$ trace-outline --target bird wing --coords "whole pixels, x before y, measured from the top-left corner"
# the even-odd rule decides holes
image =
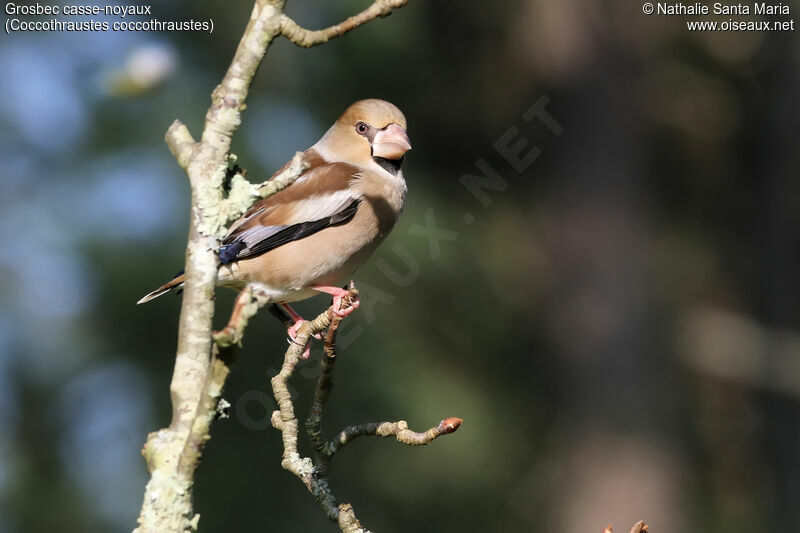
[[[301,239],[328,227],[346,222],[354,216],[358,208],[362,196],[350,186],[359,177],[358,168],[345,162],[327,163],[318,158],[311,158],[313,165],[290,186],[256,203],[241,219],[234,223],[222,243],[219,255],[221,264],[225,264],[262,254],[287,243]]]

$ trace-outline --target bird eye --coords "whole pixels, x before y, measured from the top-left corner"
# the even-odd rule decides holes
[[[359,134],[363,135],[364,134],[368,131],[368,126],[365,122],[361,121],[356,124],[356,130]]]

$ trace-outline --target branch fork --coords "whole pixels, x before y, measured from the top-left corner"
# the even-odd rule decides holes
[[[336,25],[320,30],[309,30],[301,27],[292,19],[285,14],[281,16],[280,21],[281,34],[298,46],[309,48],[326,42],[333,38],[344,34],[367,22],[379,17],[384,17],[390,15],[393,9],[401,8],[407,4],[409,0],[375,0],[373,4],[359,14],[355,15]]]
[[[270,180],[260,184],[251,184],[241,176],[233,179],[226,195],[225,184],[232,137],[239,126],[251,83],[267,50],[276,37],[283,36],[300,46],[313,46],[340,35],[406,4],[408,0],[377,0],[361,13],[327,29],[314,32],[302,28],[284,14],[285,0],[256,0],[249,21],[225,76],[213,92],[200,140],[195,140],[187,127],[177,119],[166,131],[165,141],[180,166],[188,176],[192,194],[189,236],[186,250],[185,283],[180,319],[177,351],[170,389],[173,415],[170,426],[149,434],[142,451],[151,477],[146,487],[136,533],[180,533],[197,530],[199,517],[193,510],[192,493],[195,472],[209,435],[210,424],[219,416],[221,393],[247,322],[263,303],[256,294],[250,294],[242,312],[241,328],[228,330],[212,335],[215,290],[219,263],[217,254],[228,223],[243,214],[255,200],[274,194],[296,180],[306,167],[301,154],[296,154],[288,166]]]
[[[352,505],[338,502],[330,487],[328,473],[332,459],[339,450],[357,437],[366,436],[394,437],[401,443],[414,446],[428,444],[439,437],[455,432],[461,425],[462,419],[455,417],[444,418],[437,426],[420,433],[410,430],[406,421],[388,422],[376,422],[350,426],[340,431],[334,439],[327,441],[322,437],[322,415],[328,401],[333,385],[333,372],[336,359],[335,343],[337,330],[344,317],[333,312],[333,305],[311,321],[304,323],[298,331],[297,344],[291,344],[287,350],[281,370],[271,381],[274,396],[279,407],[271,416],[272,425],[281,432],[284,448],[282,466],[300,479],[330,519],[337,522],[344,533],[366,532],[355,516]],[[305,343],[314,335],[324,333],[324,348],[321,360],[321,372],[316,385],[314,399],[304,426],[315,452],[315,459],[301,456],[298,450],[299,425],[288,386],[288,382],[300,360]],[[351,281],[348,294],[341,299],[342,310],[351,306],[358,296],[358,292]]]

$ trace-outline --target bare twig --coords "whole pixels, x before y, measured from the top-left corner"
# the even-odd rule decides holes
[[[292,19],[284,14],[281,18],[281,32],[284,36],[295,44],[302,47],[312,47],[326,42],[333,38],[344,34],[378,17],[384,17],[390,15],[393,9],[401,8],[407,4],[409,0],[375,0],[369,7],[360,13],[347,19],[339,24],[320,30],[309,30],[301,27]]]
[[[169,128],[165,136],[166,143],[181,168],[186,169],[191,156],[192,151],[196,145],[196,143],[188,129],[180,120],[176,119]]]
[[[328,444],[327,452],[331,457],[342,447],[358,437],[365,436],[395,437],[398,442],[411,446],[426,445],[441,436],[452,433],[459,428],[463,420],[457,417],[450,417],[443,420],[436,426],[431,428],[424,432],[415,432],[409,429],[406,421],[366,423],[347,427],[343,430]]]
[[[338,506],[338,510],[339,512],[337,522],[342,532],[347,533],[372,533],[363,527],[356,517],[352,505],[347,503],[343,503]]]
[[[244,331],[249,322],[263,306],[267,304],[269,300],[267,295],[248,286],[243,289],[238,295],[233,308],[229,322],[224,329],[218,332],[214,332],[213,337],[216,344],[221,350],[234,346],[240,345],[244,335]]]
[[[286,352],[281,370],[271,381],[274,396],[278,405],[279,409],[272,414],[272,426],[281,431],[284,449],[282,463],[282,467],[296,475],[305,485],[332,520],[337,520],[339,512],[335,500],[325,481],[316,475],[312,460],[301,456],[298,451],[298,422],[288,386],[288,382],[300,360],[305,345],[312,335],[322,332],[330,325],[333,313],[330,308],[311,321],[305,323],[298,329],[295,342],[290,344]]]
[[[366,532],[356,518],[351,505],[344,503],[338,504],[329,486],[328,473],[331,460],[339,449],[357,437],[362,435],[393,436],[401,443],[412,445],[428,444],[438,437],[456,431],[462,422],[460,418],[450,417],[422,434],[409,430],[406,421],[371,423],[347,427],[333,441],[327,442],[323,439],[321,430],[322,414],[329,398],[333,383],[333,370],[336,359],[335,346],[336,333],[342,318],[334,313],[332,306],[312,321],[303,325],[298,332],[296,341],[287,350],[281,371],[272,379],[272,387],[279,409],[272,414],[272,425],[281,431],[284,445],[282,466],[300,478],[331,520],[336,521],[344,533]],[[306,430],[314,448],[316,461],[300,455],[297,447],[298,423],[288,387],[288,383],[300,358],[303,349],[310,336],[326,330],[324,352],[321,364],[322,372],[317,384],[314,398],[306,424]],[[344,308],[349,307],[357,298],[358,293],[351,282],[349,295],[342,299]]]
[[[327,463],[323,461],[327,455],[325,451],[327,444],[322,437],[321,427],[323,410],[326,405],[333,386],[333,372],[336,354],[335,350],[336,336],[342,317],[333,314],[325,336],[323,355],[321,362],[321,375],[317,382],[313,401],[305,424],[306,432],[317,454],[317,460],[322,462],[320,468],[327,469]],[[344,306],[349,307],[358,296],[358,292],[351,281],[349,295],[342,300]]]

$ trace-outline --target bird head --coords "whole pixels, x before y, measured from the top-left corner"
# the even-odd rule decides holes
[[[377,99],[367,99],[354,102],[343,114],[320,141],[326,154],[335,154],[337,160],[350,162],[365,167],[375,163],[388,170],[398,170],[407,151],[412,148],[406,131],[406,120],[402,112],[391,103]]]

